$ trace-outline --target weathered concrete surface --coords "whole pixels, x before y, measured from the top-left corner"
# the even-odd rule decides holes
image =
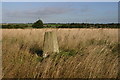
[[[59,53],[59,48],[57,38],[56,32],[50,31],[49,32],[45,32],[44,39],[43,52],[43,57],[47,57],[49,55],[53,53]]]

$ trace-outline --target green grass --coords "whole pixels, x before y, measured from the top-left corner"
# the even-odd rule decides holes
[[[39,58],[38,56],[36,60],[39,62],[42,62],[44,58],[39,56]]]

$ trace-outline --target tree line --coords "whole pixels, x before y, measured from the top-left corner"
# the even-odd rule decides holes
[[[98,24],[84,23],[69,23],[63,24],[57,23],[59,24],[54,23],[50,24],[43,24],[43,21],[41,20],[37,20],[37,21],[33,23],[23,24],[2,24],[2,28],[12,29],[13,28],[17,29],[18,28],[24,29],[27,28],[120,28],[119,24],[117,23],[102,24]]]

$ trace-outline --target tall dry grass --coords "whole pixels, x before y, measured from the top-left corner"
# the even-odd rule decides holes
[[[118,77],[118,29],[3,29],[2,31],[3,33],[2,40],[3,70],[3,77],[6,78],[114,78]],[[40,57],[36,55],[37,51],[42,50],[43,48],[43,43],[44,35],[46,31],[56,31],[58,38],[59,46],[61,51],[63,51],[59,54],[58,55],[54,54],[51,54],[48,58],[41,60],[41,58]],[[75,51],[72,53],[76,55],[70,56],[66,55],[62,55],[67,53],[65,51]]]

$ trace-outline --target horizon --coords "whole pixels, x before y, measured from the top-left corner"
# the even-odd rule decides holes
[[[93,24],[100,23],[104,24],[113,23],[118,23],[118,3],[116,2],[3,2],[2,9],[2,23],[33,23],[37,20],[40,19],[45,23],[95,23]]]
[[[78,23],[74,23],[77,24],[120,24],[120,23],[116,22],[117,23],[83,23],[85,22],[81,23],[82,22]],[[1,24],[33,24],[35,22],[29,23],[30,22],[26,23],[21,23],[17,22],[19,23],[0,23]],[[45,24],[71,24],[73,22],[69,23],[42,23]]]

